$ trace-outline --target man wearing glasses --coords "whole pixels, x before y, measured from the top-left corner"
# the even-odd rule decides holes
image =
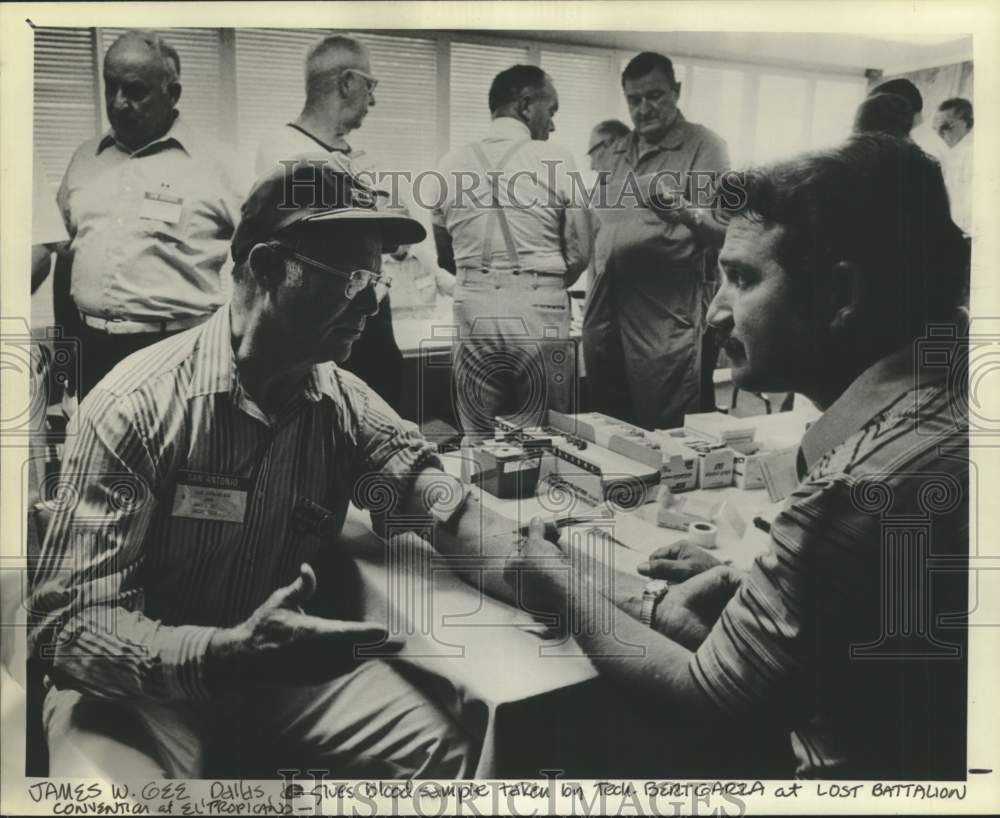
[[[467,777],[473,742],[458,722],[462,702],[450,687],[429,698],[389,662],[358,658],[357,645],[382,642],[376,654],[386,656],[401,647],[379,623],[350,621],[353,574],[337,543],[350,500],[364,509],[390,497],[380,510],[426,521],[441,552],[500,557],[511,552],[516,524],[483,508],[442,471],[433,446],[353,374],[338,368],[379,306],[378,291],[391,283],[377,273],[382,251],[425,237],[419,222],[375,210],[373,192],[332,167],[325,153],[282,166],[258,181],[242,209],[242,220],[233,241],[234,295],[208,322],[131,357],[98,386],[79,410],[79,432],[68,445],[63,470],[67,491],[78,500],[54,514],[33,588],[31,644],[50,685],[44,707],[51,775],[116,777],[276,777],[279,768],[326,769],[335,778]],[[483,583],[490,592],[508,592],[498,572]]]
[[[306,58],[305,104],[298,118],[286,124],[259,145],[255,162],[255,174],[259,177],[272,172],[280,162],[323,151],[346,172],[368,176],[374,173],[363,153],[355,150],[346,140],[347,135],[361,127],[370,109],[376,102],[374,92],[379,82],[373,74],[368,51],[363,44],[348,36],[332,34],[311,47]],[[391,305],[387,297],[354,346],[350,359],[343,363],[391,405],[399,407],[403,360],[393,332]]]

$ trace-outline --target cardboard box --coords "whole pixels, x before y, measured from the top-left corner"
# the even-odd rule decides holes
[[[743,490],[749,490],[762,489],[766,487],[760,463],[767,452],[759,451],[749,455],[736,452],[734,459],[734,485]]]
[[[743,454],[752,454],[756,449],[755,442],[755,425],[742,418],[738,418],[718,412],[685,414],[684,430],[693,435],[721,445],[725,445]]]
[[[722,445],[680,429],[659,431],[655,434],[660,438],[664,436],[692,452],[696,458],[697,470],[697,487],[704,489],[727,487],[733,484],[733,474],[734,460],[736,452],[728,446]]]
[[[654,462],[659,461],[660,483],[667,486],[674,494],[693,490],[698,487],[698,457],[692,450],[682,445],[667,433],[654,432],[645,434],[647,448],[653,454],[645,456]],[[637,451],[636,444],[632,443],[633,451]]]
[[[574,488],[575,492],[591,502],[598,503],[611,499],[624,504],[627,497],[634,496],[637,501],[655,502],[660,475],[658,469],[593,444],[582,450],[567,444],[560,444],[553,448],[556,459],[556,474],[560,480]]]

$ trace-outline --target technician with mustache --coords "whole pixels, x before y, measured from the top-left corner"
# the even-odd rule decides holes
[[[67,262],[71,265],[70,292],[80,319],[81,398],[118,362],[137,350],[205,321],[228,297],[220,274],[239,213],[243,190],[221,146],[189,126],[176,109],[181,96],[180,59],[175,49],[153,32],[127,31],[106,52],[103,69],[105,99],[110,131],[79,146],[70,162],[57,197],[70,238]]]
[[[608,592],[604,575],[585,573],[585,560],[570,560],[543,538],[540,521],[533,521],[534,535],[511,558],[512,581],[519,580],[529,610],[569,610],[573,634],[605,675],[623,688],[662,736],[670,734],[657,718],[720,731],[720,750],[755,724],[786,732],[797,777],[924,780],[965,779],[966,759],[969,507],[970,493],[968,393],[969,334],[957,305],[969,251],[952,221],[940,166],[913,143],[881,134],[862,134],[832,149],[806,154],[742,174],[744,203],[733,211],[719,259],[723,280],[707,316],[724,337],[737,387],[754,391],[795,391],[823,410],[782,475],[794,487],[770,526],[770,543],[743,578],[689,542],[658,551],[640,570],[649,577],[636,620],[620,614],[611,629],[591,601]],[[668,760],[669,742],[661,741],[650,754],[651,775],[675,775]],[[746,758],[732,777],[745,778],[754,758]],[[643,647],[627,656],[621,645]],[[626,590],[616,576],[614,596]],[[718,778],[718,768],[697,773]]]

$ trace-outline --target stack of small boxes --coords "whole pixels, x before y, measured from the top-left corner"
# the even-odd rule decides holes
[[[762,455],[758,453],[758,446],[755,440],[755,426],[748,424],[746,420],[716,412],[689,415],[685,416],[685,431],[709,442],[717,453],[727,449],[731,451],[732,462],[729,480],[723,485],[734,485],[743,490],[765,488],[760,465]],[[711,487],[702,483],[703,488]],[[722,479],[721,469],[718,478]]]

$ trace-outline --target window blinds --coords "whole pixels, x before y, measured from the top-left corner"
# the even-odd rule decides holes
[[[35,29],[33,142],[45,170],[47,180],[53,191],[57,190],[70,159],[79,145],[99,132],[100,125],[97,92],[95,86],[95,68],[92,30],[83,28],[40,28]]]
[[[488,94],[491,83],[497,73],[516,64],[529,64],[529,53],[527,47],[498,46],[464,42],[452,42],[450,48],[450,148],[455,148],[466,143],[483,138],[491,120],[488,102]]]
[[[551,76],[559,97],[559,108],[554,120],[556,129],[550,139],[570,149],[579,168],[589,168],[589,163],[586,154],[589,135],[594,126],[601,121],[615,116],[616,104],[608,90],[609,78],[613,69],[612,62],[607,55],[559,51],[543,48],[541,52],[541,67]]]

